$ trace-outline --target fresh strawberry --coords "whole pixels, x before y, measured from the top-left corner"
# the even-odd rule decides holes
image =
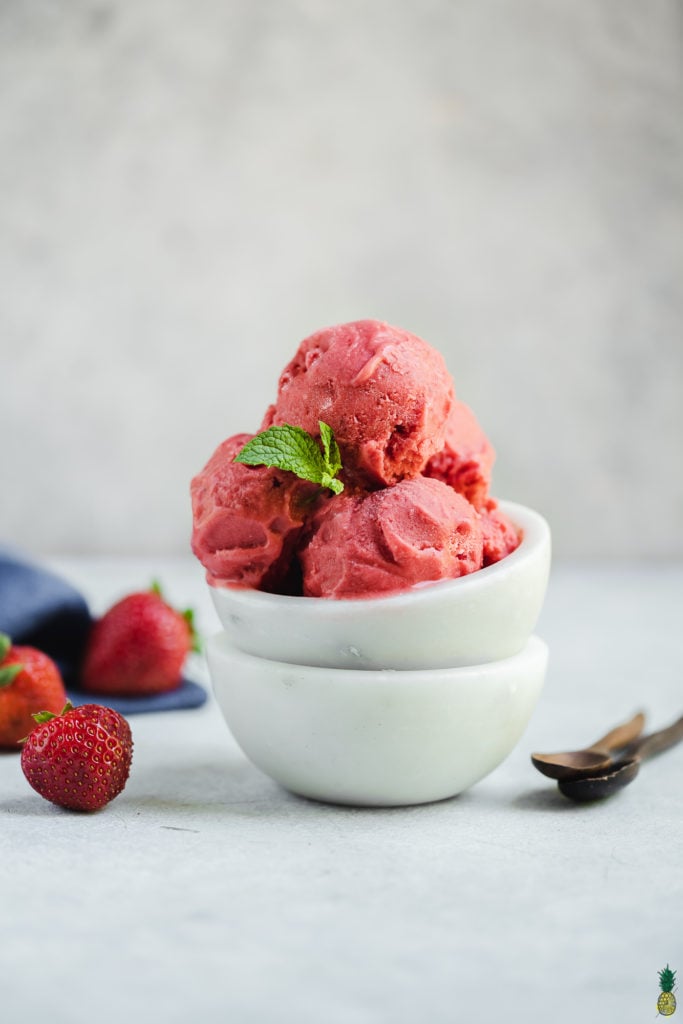
[[[153,694],[173,690],[179,686],[183,664],[190,650],[197,649],[196,638],[191,610],[181,614],[165,602],[158,587],[155,583],[150,591],[131,594],[114,605],[93,627],[88,641],[82,672],[82,685],[87,691],[100,694],[131,695]]]
[[[36,726],[31,714],[44,708],[57,713],[64,705],[67,698],[60,672],[55,663],[44,653],[34,648],[23,646],[13,647],[8,636],[0,632],[0,748],[14,748],[19,751],[18,743]]]
[[[34,716],[38,724],[26,739],[21,756],[21,767],[30,785],[44,798],[63,807],[84,811],[98,810],[113,799],[123,790],[129,775],[132,758],[133,741],[128,723],[117,711],[95,704],[89,704],[74,708],[68,702],[59,716],[45,711]]]

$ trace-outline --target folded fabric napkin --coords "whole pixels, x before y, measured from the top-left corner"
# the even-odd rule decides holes
[[[75,705],[87,703],[104,703],[125,715],[136,713],[192,708],[202,705],[208,697],[204,688],[185,677],[177,690],[148,697],[118,697],[90,694],[78,689],[78,671],[87,638],[93,620],[84,597],[68,582],[32,563],[16,551],[0,548],[0,631],[9,635],[14,644],[34,646],[48,654],[59,665],[71,702]]]

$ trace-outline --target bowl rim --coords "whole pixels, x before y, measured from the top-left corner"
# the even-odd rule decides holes
[[[374,669],[347,667],[333,667],[287,662],[248,653],[237,649],[223,630],[210,637],[207,643],[207,653],[211,650],[211,656],[259,667],[272,674],[296,672],[303,680],[315,682],[323,675],[333,682],[369,688],[372,683],[391,686],[416,684],[423,686],[431,682],[447,682],[453,684],[483,676],[492,677],[514,672],[517,664],[541,659],[548,660],[548,644],[536,634],[531,635],[521,650],[504,658],[477,664],[445,667],[401,669],[387,668]],[[212,673],[213,687],[217,685]]]
[[[497,505],[523,534],[518,548],[497,562],[455,579],[428,581],[401,592],[384,596],[344,598],[326,598],[275,594],[239,586],[207,584],[215,600],[229,600],[231,604],[245,605],[253,609],[308,608],[309,614],[324,617],[328,615],[354,615],[363,607],[399,609],[414,602],[417,593],[422,603],[428,594],[442,594],[448,590],[456,590],[465,598],[488,584],[492,577],[501,577],[515,571],[521,564],[533,560],[546,544],[550,544],[551,531],[548,522],[539,512],[522,504],[500,499]]]

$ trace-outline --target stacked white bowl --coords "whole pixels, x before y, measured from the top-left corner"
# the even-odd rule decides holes
[[[427,584],[393,596],[354,600],[338,600],[274,595],[246,589],[210,588],[224,630],[208,643],[208,660],[216,696],[230,730],[251,762],[291,791],[315,799],[353,805],[390,806],[423,803],[456,795],[488,774],[510,753],[526,727],[543,685],[547,661],[547,646],[533,633],[545,595],[550,563],[550,531],[544,517],[521,505],[501,501],[501,508],[522,533],[520,547],[501,561],[459,579]]]

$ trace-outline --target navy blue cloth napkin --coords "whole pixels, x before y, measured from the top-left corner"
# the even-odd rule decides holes
[[[202,705],[207,699],[206,691],[196,683],[185,678],[176,690],[153,696],[136,698],[93,695],[78,689],[78,673],[88,635],[93,621],[85,599],[70,583],[34,564],[17,552],[0,547],[0,631],[9,635],[14,644],[34,646],[48,654],[59,666],[71,701],[75,705],[86,703],[104,703],[125,715],[135,713],[193,708]]]

